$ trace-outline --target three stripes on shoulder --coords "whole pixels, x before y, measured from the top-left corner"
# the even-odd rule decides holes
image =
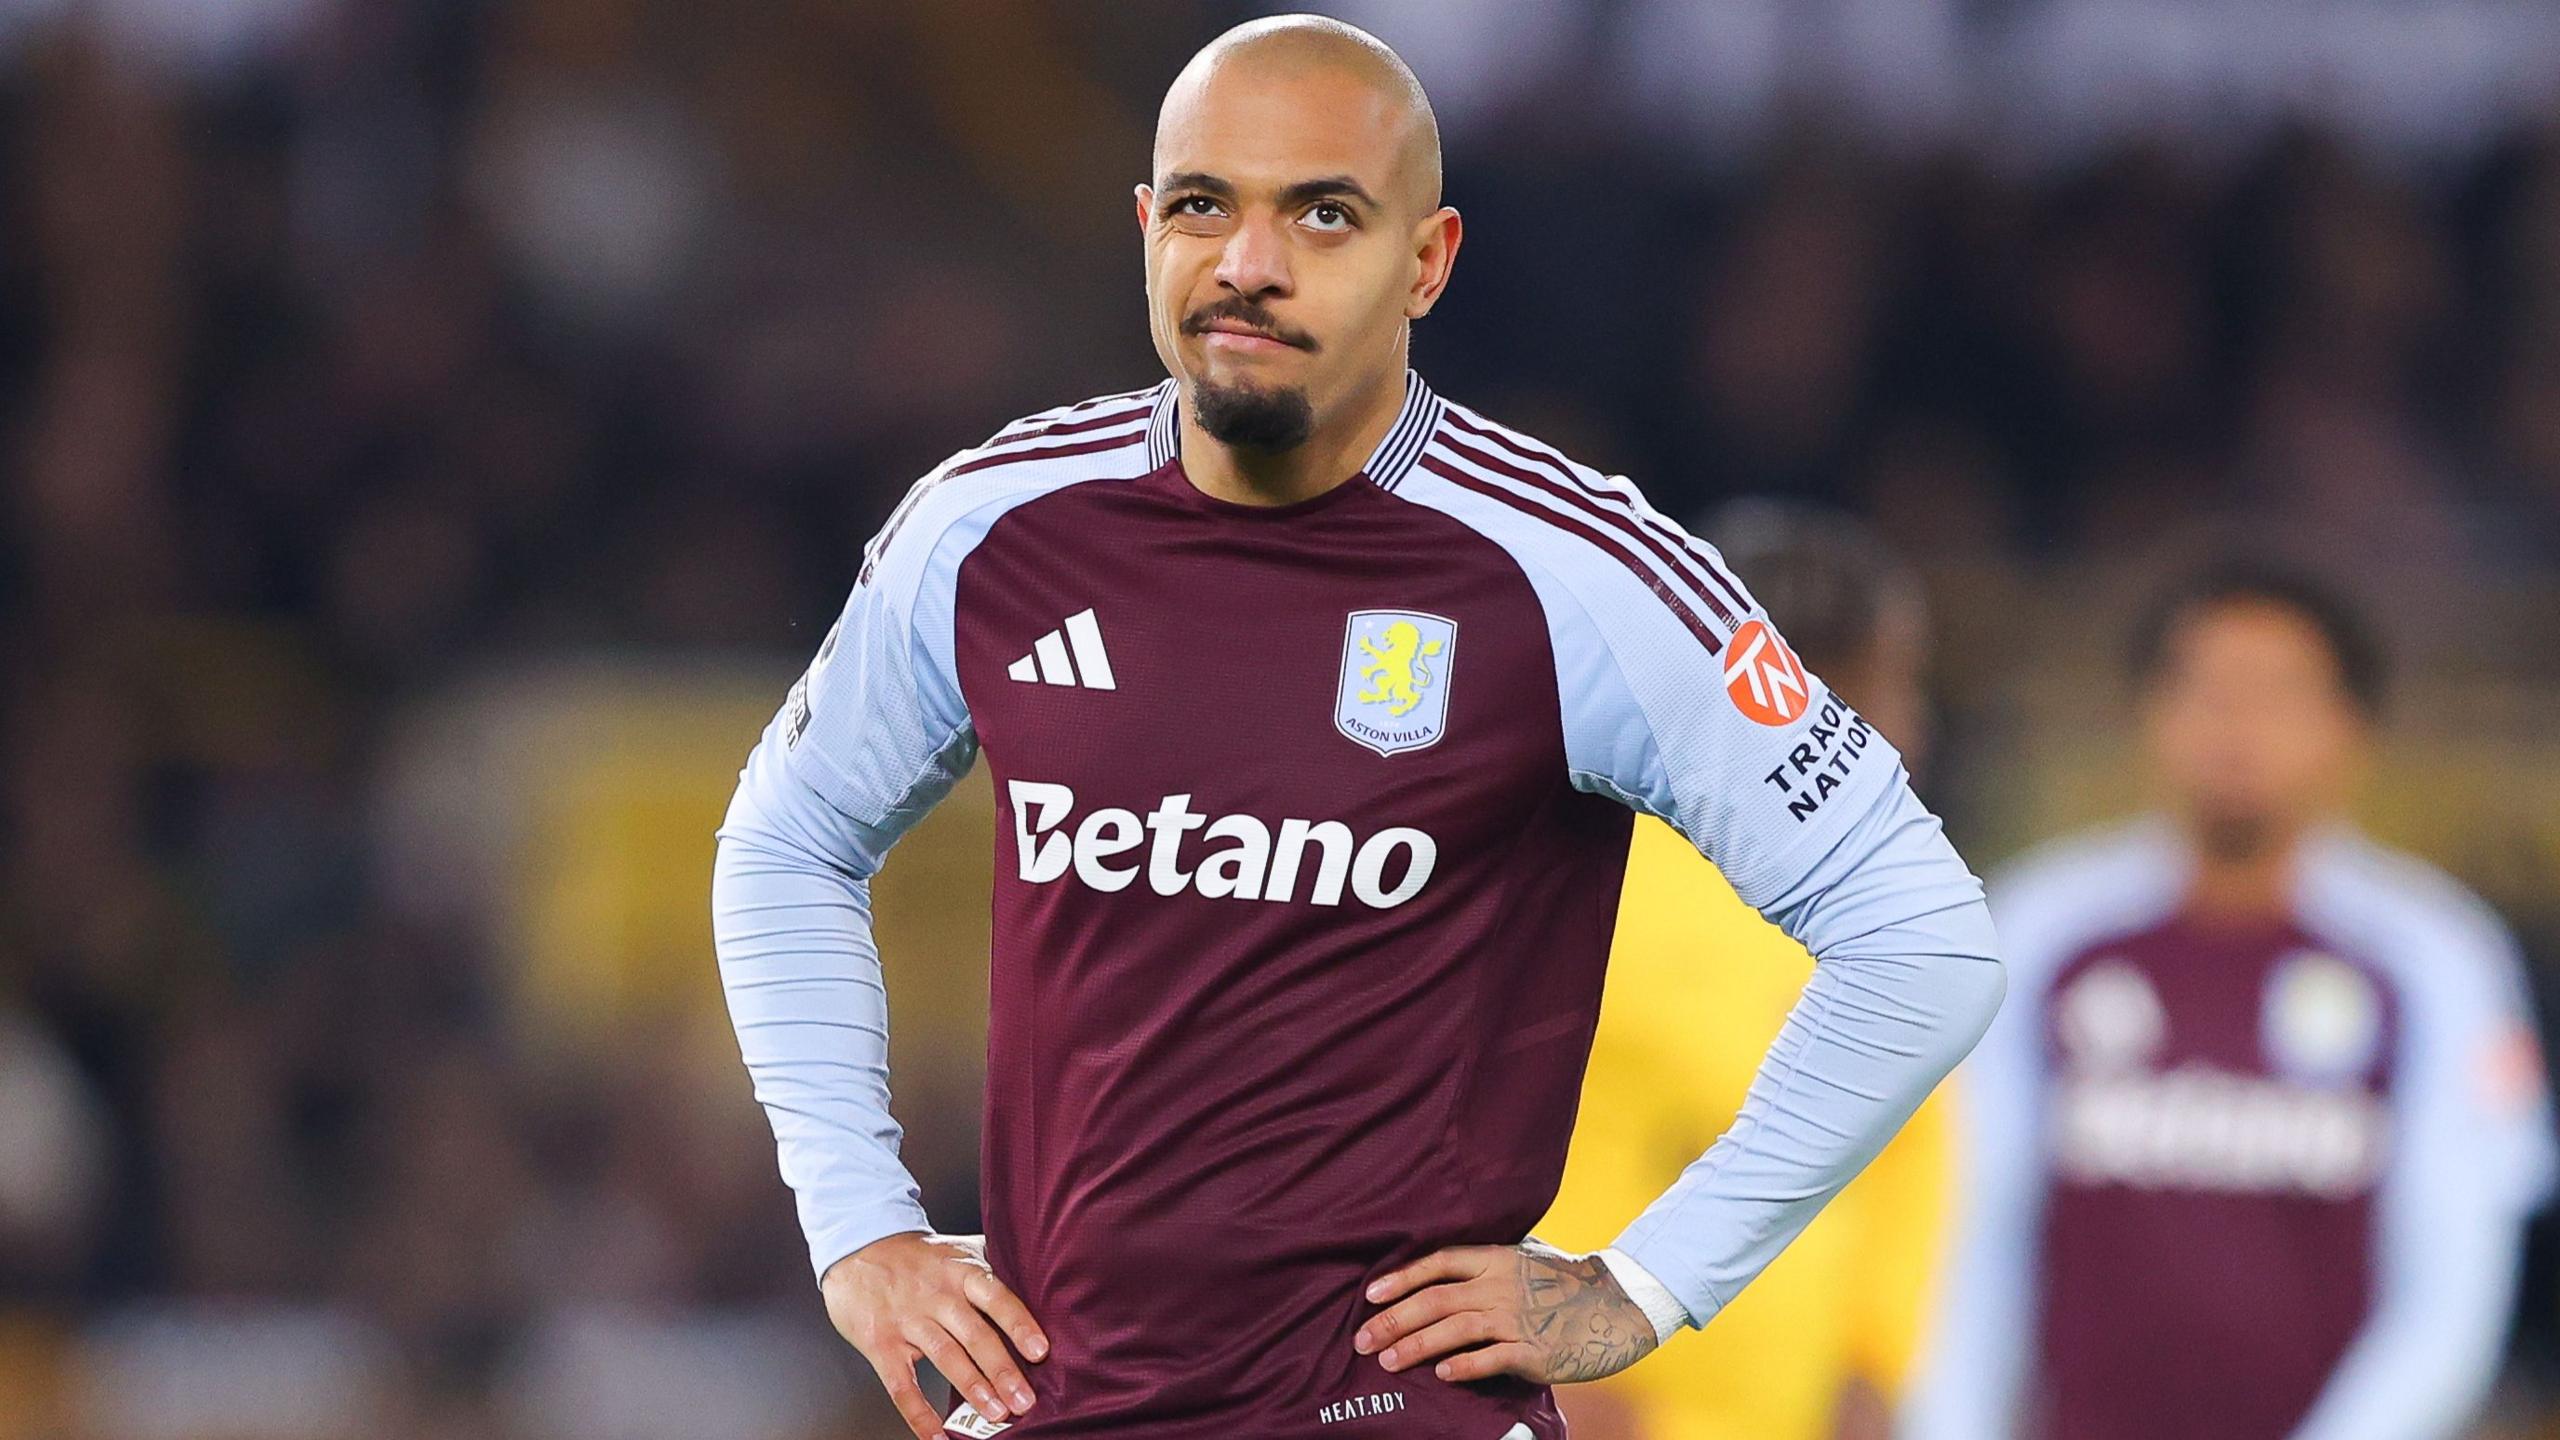
[[[1006,673],[1011,680],[1109,691],[1116,689],[1116,682],[1094,611],[1090,607],[1067,618],[1061,628],[1039,636],[1032,652],[1009,664]]]

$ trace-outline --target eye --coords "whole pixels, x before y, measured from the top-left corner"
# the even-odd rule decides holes
[[[1347,207],[1337,202],[1323,201],[1309,208],[1304,218],[1311,228],[1327,233],[1343,233],[1354,227],[1353,217]]]
[[[1176,217],[1205,217],[1219,214],[1218,202],[1213,197],[1203,194],[1193,194],[1177,197],[1166,206],[1166,215]]]

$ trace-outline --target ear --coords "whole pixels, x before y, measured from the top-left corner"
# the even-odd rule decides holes
[[[1151,227],[1154,193],[1150,184],[1142,182],[1134,188],[1135,214],[1143,238]]]
[[[1463,224],[1458,211],[1444,205],[1418,224],[1412,236],[1418,271],[1403,312],[1408,319],[1419,319],[1430,314],[1449,281],[1463,237]]]

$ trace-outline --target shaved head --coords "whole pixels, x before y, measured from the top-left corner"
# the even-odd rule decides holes
[[[1170,85],[1159,116],[1150,180],[1135,187],[1136,215],[1145,238],[1151,331],[1160,357],[1181,386],[1185,474],[1215,494],[1273,501],[1312,493],[1355,474],[1392,422],[1402,402],[1411,323],[1431,312],[1447,282],[1462,233],[1457,213],[1441,204],[1441,144],[1430,105],[1412,71],[1376,37],[1331,19],[1297,14],[1252,22],[1226,32],[1192,58]]]
[[[1326,71],[1368,92],[1370,119],[1381,124],[1394,158],[1394,197],[1406,215],[1420,216],[1441,204],[1442,152],[1436,117],[1420,81],[1395,51],[1370,33],[1332,18],[1309,14],[1291,14],[1251,21],[1226,31],[1195,55],[1169,88],[1159,114],[1154,163],[1158,177],[1167,172],[1167,132],[1180,129],[1217,88],[1300,79]]]

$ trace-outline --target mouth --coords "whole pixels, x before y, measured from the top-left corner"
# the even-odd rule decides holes
[[[1269,317],[1226,313],[1212,313],[1194,317],[1183,325],[1184,332],[1199,337],[1204,347],[1215,353],[1243,356],[1274,356],[1293,350],[1311,351],[1316,348],[1311,338],[1291,334],[1288,329]]]
[[[1214,350],[1240,354],[1275,354],[1299,348],[1274,336],[1247,328],[1213,324],[1202,332],[1203,343]]]

